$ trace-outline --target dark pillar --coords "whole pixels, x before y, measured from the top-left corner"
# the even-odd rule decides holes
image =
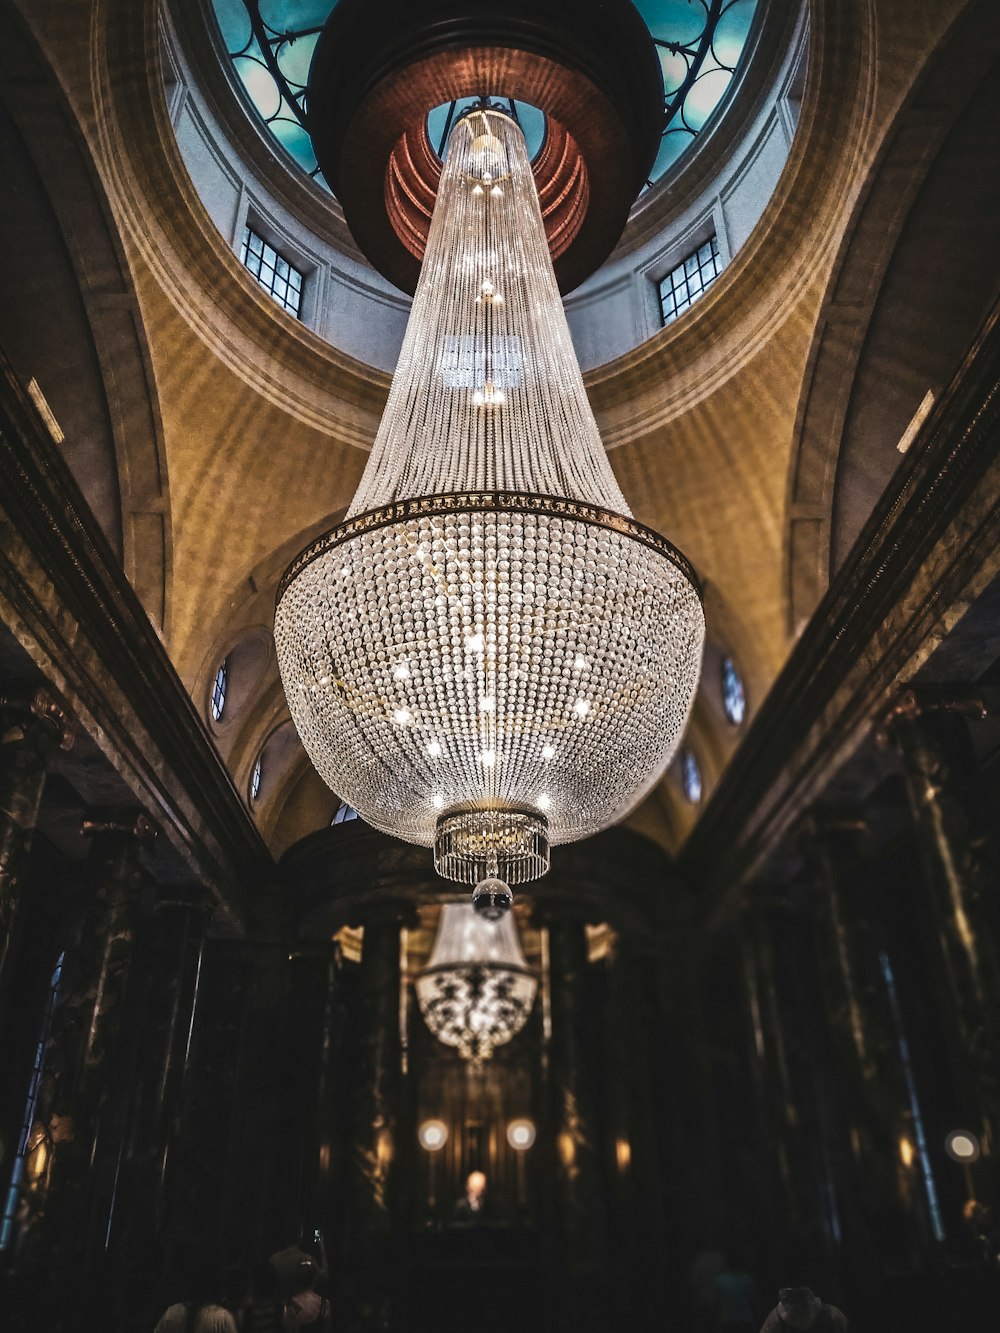
[[[603,1206],[601,1150],[594,1093],[595,1019],[589,993],[586,933],[582,921],[552,914],[548,927],[548,956],[551,1014],[551,1039],[549,1051],[550,1121],[554,1150],[555,1205],[561,1292],[556,1304],[560,1329],[586,1331],[608,1327],[606,1224]]]
[[[297,943],[292,959],[290,1047],[293,1059],[293,1110],[297,1116],[292,1203],[295,1215],[300,1220],[307,1237],[319,1229],[324,1236],[331,1233],[330,1197],[333,1168],[333,1141],[336,1130],[334,1055],[337,1021],[338,948],[331,940]]]
[[[655,1008],[655,980],[652,960],[634,938],[624,933],[617,936],[608,957],[605,1014],[605,1056],[607,1072],[601,1144],[605,1175],[614,1185],[607,1193],[614,1200],[616,1216],[609,1247],[615,1252],[617,1277],[614,1304],[624,1324],[638,1328],[655,1325],[662,1315],[666,1280],[659,1267],[666,1246],[658,1151],[653,1115],[651,1079],[655,1076],[653,1051],[660,1048],[664,1036]]]
[[[29,862],[32,839],[41,802],[49,757],[58,747],[68,751],[74,742],[69,718],[47,692],[39,691],[22,701],[12,697],[0,697],[0,1072],[0,1188],[5,1202],[25,1128],[23,1121],[44,1005],[45,986],[55,960],[44,946],[25,955],[23,933],[16,931],[20,903]],[[10,1238],[3,1265],[9,1268],[17,1247]]]
[[[821,1275],[828,1291],[833,1292],[839,1275],[840,1201],[836,1187],[837,1161],[843,1145],[839,1100],[816,975],[815,927],[812,897],[793,888],[778,895],[746,923],[745,964],[757,1057],[778,1187],[773,1210],[780,1236],[779,1263],[784,1272],[810,1270]]]
[[[132,1033],[139,1038],[134,1061],[121,1061],[121,1074],[135,1069],[123,1099],[124,1129],[114,1150],[118,1182],[108,1241],[118,1274],[123,1328],[149,1328],[158,1317],[157,1300],[170,1240],[167,1205],[168,1183],[180,1130],[185,1080],[188,1073],[193,1021],[197,1005],[206,931],[211,913],[210,903],[199,889],[160,891],[139,923],[128,996]]]
[[[82,830],[94,840],[87,866],[87,889],[76,936],[67,950],[46,1065],[46,1125],[53,1149],[46,1198],[30,1248],[33,1272],[46,1275],[44,1302],[53,1328],[69,1327],[81,1299],[90,1301],[95,1311],[107,1307],[112,1294],[107,1271],[107,1242],[115,1204],[120,1150],[136,1048],[135,1016],[127,997],[132,950],[141,845],[156,832],[142,814],[127,819],[86,820]]]
[[[353,1070],[353,1111],[350,1119],[346,1168],[351,1204],[348,1262],[352,1270],[352,1290],[347,1296],[358,1311],[361,1329],[368,1333],[391,1328],[395,1273],[402,1267],[397,1254],[397,1218],[404,1216],[400,1204],[400,1163],[410,1145],[402,1142],[405,1115],[400,1024],[400,929],[404,918],[388,906],[365,919],[357,993],[349,1021],[354,1030],[348,1042]]]
[[[246,944],[248,971],[239,1045],[232,1053],[232,1115],[222,1217],[223,1265],[233,1270],[287,1246],[300,1219],[294,1213],[297,1114],[293,1104],[296,1073],[289,1039],[293,941],[288,895],[274,884],[257,889]]]
[[[924,695],[912,688],[902,695],[884,725],[901,759],[937,949],[942,1001],[953,1028],[958,1063],[954,1074],[961,1085],[954,1110],[975,1122],[960,1127],[976,1130],[993,1145],[1000,1127],[1000,961],[997,937],[997,871],[990,861],[987,825],[976,781],[976,762],[965,716],[984,717],[986,709],[980,700],[953,694]]]
[[[26,702],[7,697],[0,698],[0,971],[2,975],[13,937],[18,904],[43,790],[48,757],[55,748],[72,749],[74,736],[68,717],[57,702],[44,690],[39,690]]]
[[[857,816],[831,810],[816,810],[803,824],[803,846],[815,867],[816,947],[836,1096],[827,1098],[844,1109],[850,1153],[841,1153],[835,1162],[846,1265],[856,1290],[880,1279],[883,1269],[901,1265],[916,1243],[911,1205],[902,1187],[904,1181],[899,1143],[909,1132],[905,1081],[898,1067],[897,1052],[883,996],[878,960],[880,945],[878,887],[864,871],[866,823]]]

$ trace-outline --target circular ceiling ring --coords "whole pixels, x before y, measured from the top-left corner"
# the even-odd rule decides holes
[[[341,0],[329,16],[316,48],[309,77],[309,126],[319,164],[341,204],[355,240],[375,267],[400,289],[413,293],[441,168],[425,130],[427,112],[441,103],[481,95],[511,98],[540,107],[548,119],[546,141],[533,167],[560,290],[570,291],[598,268],[617,242],[658,150],[663,120],[663,88],[659,62],[648,29],[628,0],[516,0],[501,13],[482,0]]]

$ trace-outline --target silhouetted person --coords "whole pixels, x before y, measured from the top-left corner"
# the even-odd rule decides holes
[[[238,1333],[237,1325],[231,1313],[218,1302],[218,1275],[212,1263],[197,1251],[180,1253],[175,1262],[172,1286],[179,1299],[168,1307],[156,1325],[155,1333]]]
[[[778,1306],[768,1315],[760,1333],[780,1333],[784,1330],[811,1330],[815,1333],[847,1333],[848,1325],[845,1315],[834,1306],[825,1303],[807,1287],[780,1288]]]
[[[456,1202],[453,1212],[455,1221],[466,1223],[479,1223],[488,1219],[487,1178],[483,1172],[477,1170],[470,1173],[466,1180],[465,1193]]]
[[[320,1252],[320,1262],[301,1248],[301,1233],[299,1231],[288,1246],[272,1255],[269,1262],[276,1276],[278,1293],[284,1299],[299,1325],[315,1324],[327,1312],[325,1303],[315,1288],[318,1282],[328,1276],[322,1237],[316,1232],[316,1242]]]
[[[716,1326],[720,1333],[754,1333],[760,1315],[753,1280],[750,1274],[740,1270],[738,1265],[730,1264],[712,1277],[712,1285],[716,1294]]]
[[[242,1322],[242,1333],[294,1333],[299,1326],[297,1318],[280,1291],[276,1272],[270,1261],[261,1261],[253,1271],[250,1297],[243,1309]]]

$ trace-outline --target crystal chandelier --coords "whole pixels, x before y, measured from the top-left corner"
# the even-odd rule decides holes
[[[450,139],[421,274],[398,366],[367,467],[346,520],[300,553],[279,586],[274,632],[283,685],[299,735],[320,776],[374,828],[434,849],[437,871],[468,885],[493,881],[478,897],[494,914],[510,905],[508,888],[546,873],[551,845],[587,837],[621,819],[658,781],[680,741],[698,680],[705,623],[696,579],[686,559],[659,534],[634,521],[612,472],[586,395],[560,300],[522,132],[510,115],[484,105],[457,122]]]
[[[524,1026],[531,1013],[538,982],[526,966],[512,913],[493,923],[482,919],[468,904],[444,904],[429,963],[417,976],[415,987],[419,1007],[430,1031],[444,1044],[457,1048],[463,1059],[478,1063],[490,1058],[496,1046],[509,1042]]]

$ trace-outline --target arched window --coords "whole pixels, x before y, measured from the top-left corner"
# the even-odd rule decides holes
[[[742,679],[733,659],[728,656],[723,659],[721,669],[721,677],[723,704],[726,717],[733,726],[740,726],[746,717],[746,698]]]
[[[346,802],[341,801],[331,822],[331,826],[358,819],[358,814],[356,810]]]
[[[682,785],[685,797],[692,804],[700,804],[702,797],[703,788],[700,766],[694,753],[689,750],[683,750],[681,756],[681,771]]]
[[[217,722],[221,720],[225,708],[228,678],[227,660],[223,660],[218,669],[213,685],[211,699],[211,712],[213,720]]]
[[[251,802],[256,802],[260,794],[261,787],[262,767],[262,754],[259,754],[255,762],[252,773],[250,783],[250,796]]]

